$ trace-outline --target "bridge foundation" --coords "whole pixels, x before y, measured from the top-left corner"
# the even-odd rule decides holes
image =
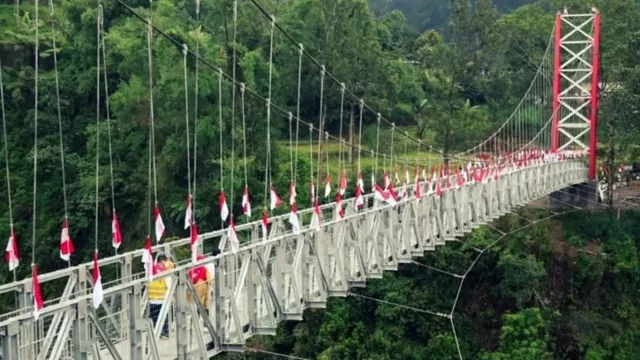
[[[598,192],[597,194],[598,185],[597,181],[588,181],[588,182],[572,185],[561,190],[553,192],[549,195],[549,205],[552,207],[561,207],[574,206],[582,208],[592,208],[596,206],[598,202]]]

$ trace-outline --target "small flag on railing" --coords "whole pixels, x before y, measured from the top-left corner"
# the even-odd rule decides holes
[[[460,171],[459,168],[456,167],[456,189],[460,189],[464,184],[464,180]]]
[[[191,225],[190,238],[190,246],[192,258],[192,262],[196,263],[198,253],[199,239],[198,228],[196,223],[192,223]]]
[[[155,229],[156,239],[157,242],[160,242],[162,237],[163,236],[165,231],[165,227],[158,205],[156,204],[154,208]]]
[[[114,209],[112,220],[112,245],[116,250],[118,249],[122,242],[122,236],[119,223],[116,213]]]
[[[234,254],[239,250],[239,242],[236,231],[234,217],[233,219],[233,215],[230,220],[230,223],[228,229],[228,238],[230,243],[231,249]]]
[[[266,210],[263,212],[261,225],[263,237],[263,241],[265,241],[267,240],[268,230],[268,215]]]
[[[98,261],[98,252],[96,248],[93,257],[93,266],[94,264],[93,273],[93,295],[92,293],[93,306],[96,310],[100,306],[103,300],[103,291],[101,278],[99,266]]]
[[[297,208],[295,203],[291,205],[290,209],[289,222],[292,226],[293,233],[295,234],[299,234],[300,232],[300,226],[299,219],[297,213]]]
[[[5,261],[8,265],[10,271],[14,271],[18,267],[19,263],[19,252],[17,242],[17,240],[13,226],[11,226],[10,230],[10,234],[4,256]]]
[[[219,208],[220,214],[222,221],[226,221],[229,215],[229,209],[227,204],[225,195],[223,190],[220,190],[219,197]]]
[[[152,253],[152,246],[151,237],[147,236],[145,243],[145,247],[143,251],[142,260],[143,265],[144,263],[145,274],[147,281],[150,282],[153,280],[153,275],[154,261]]]
[[[320,231],[321,227],[322,216],[319,205],[317,199],[314,203],[313,213],[312,216],[310,226],[311,229],[315,229],[316,231]]]
[[[40,287],[36,265],[32,263],[32,295],[33,299],[34,309],[33,315],[35,320],[37,321],[44,307],[44,305],[41,292]]]
[[[393,206],[397,204],[398,198],[398,196],[393,187],[393,185],[390,185],[388,191],[388,195],[386,201],[389,204]]]
[[[60,258],[65,261],[69,261],[70,255],[74,253],[75,250],[73,244],[72,239],[70,238],[67,219],[66,218],[63,220],[62,227],[60,245]]]
[[[383,189],[386,190],[387,190],[391,182],[387,172],[385,171],[384,170],[383,177]]]
[[[290,205],[292,205],[297,202],[296,201],[297,194],[295,186],[293,183],[290,183],[289,188],[290,193],[290,197],[289,201]]]
[[[358,174],[357,183],[357,187],[360,187],[362,193],[363,191],[364,193],[364,184],[361,171],[359,171]]]
[[[324,197],[327,198],[330,196],[331,190],[331,182],[330,175],[327,174],[326,178],[325,179],[325,188]]]
[[[356,210],[358,210],[362,209],[364,205],[364,201],[362,192],[360,188],[361,187],[356,187],[355,196],[355,203],[354,203]],[[379,186],[374,182],[373,183],[372,187],[373,186],[375,192],[375,188]],[[344,212],[343,210],[343,215],[341,216],[344,216]]]
[[[374,197],[375,199],[383,202],[386,201],[387,196],[383,189],[377,184],[374,184]]]
[[[281,200],[276,192],[275,187],[272,185],[270,188],[270,209],[273,210],[280,205],[281,205],[282,201]]]
[[[186,200],[186,207],[184,225],[184,229],[187,229],[190,225],[191,227],[192,219],[192,198],[191,194],[189,194]]]
[[[376,174],[372,173],[371,178],[371,191],[374,192],[375,192],[375,183],[376,185],[375,175]]]
[[[340,178],[339,187],[339,192],[342,194],[340,195],[344,195],[345,192],[347,187],[347,179],[346,174],[343,170],[343,172]]]
[[[251,208],[249,195],[247,186],[245,186],[243,192],[242,200],[242,204],[243,214],[249,217],[251,216]]]
[[[336,219],[340,219],[344,218],[344,210],[342,206],[342,197],[339,192],[336,195],[336,202],[335,209]],[[360,187],[357,187],[356,194],[356,204],[358,200],[358,195],[357,195],[359,188]]]
[[[419,202],[422,196],[422,187],[419,180],[418,169],[416,166],[415,175],[415,184],[414,195],[417,201]]]

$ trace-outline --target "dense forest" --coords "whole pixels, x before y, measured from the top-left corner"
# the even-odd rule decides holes
[[[497,221],[495,227],[505,232],[513,231],[484,254],[465,278],[464,288],[457,294],[461,279],[412,263],[357,291],[369,297],[412,307],[405,308],[356,297],[330,299],[327,309],[308,311],[303,322],[281,324],[277,337],[252,338],[252,346],[305,358],[336,359],[459,359],[503,359],[640,359],[640,271],[638,262],[640,213],[632,211],[578,211],[540,221],[522,231],[515,230],[549,215],[548,210],[529,208]],[[548,44],[556,10],[588,12],[594,4],[602,14],[602,78],[599,149],[604,163],[639,160],[640,132],[640,8],[635,0],[360,0],[258,0],[298,42],[360,98],[404,130],[447,153],[470,148],[499,127],[525,93]],[[57,257],[64,199],[68,200],[70,232],[77,245],[71,263],[87,262],[93,249],[94,232],[96,133],[106,140],[107,121],[96,127],[96,115],[105,120],[107,99],[113,141],[113,180],[124,250],[142,247],[150,225],[149,164],[149,81],[146,25],[115,0],[103,0],[107,81],[107,92],[96,89],[98,0],[53,0],[53,15],[41,0],[39,23],[34,20],[34,1],[21,1],[17,17],[13,0],[0,0],[0,55],[7,124],[13,215],[23,258],[16,276],[28,276],[32,251],[42,272],[68,266]],[[233,4],[232,0],[200,1],[200,12],[192,0],[154,0],[152,11],[154,25],[193,50],[197,43],[200,56],[266,97],[269,84],[269,23],[251,1],[238,1],[237,38],[233,40]],[[231,203],[239,214],[243,174],[243,136],[237,108],[231,108],[232,88],[227,80],[218,98],[218,73],[199,63],[197,105],[194,109],[196,60],[187,58],[190,118],[197,118],[197,219],[205,232],[221,227],[216,195],[221,187],[235,191]],[[156,34],[153,40],[155,123],[158,198],[164,213],[168,241],[188,235],[182,225],[188,188],[182,48]],[[340,128],[340,88],[330,82],[323,91],[325,129],[371,149],[375,147],[376,114],[364,113],[361,140],[348,122],[358,117],[359,102],[344,99],[345,124]],[[448,244],[416,262],[459,275],[464,274],[477,255],[475,251],[497,240],[499,233],[483,227],[459,243]],[[295,111],[299,52],[282,34],[275,33],[272,102]],[[262,102],[248,95],[246,106],[248,181],[250,189],[264,188],[266,109]],[[99,154],[100,253],[110,254],[111,181],[107,143],[102,141]],[[287,118],[275,114],[272,122],[274,185],[285,192],[289,181],[290,154]],[[31,247],[35,64],[34,34],[39,31],[39,118],[37,247]],[[302,64],[300,117],[317,123],[320,113],[320,73],[306,58]],[[55,76],[59,77],[66,189],[63,194]],[[0,234],[9,234],[9,203],[4,184],[0,193]],[[127,5],[144,18],[150,16],[149,1],[125,0]],[[300,177],[307,180],[310,165],[308,149],[299,160]],[[418,311],[449,312],[459,295],[452,320]],[[259,190],[251,195],[257,210],[267,200]],[[5,266],[0,271],[1,284],[13,280]],[[228,354],[226,358],[274,358],[269,356]],[[298,201],[307,204],[310,196],[300,190]],[[425,149],[413,146],[411,156],[420,156]],[[218,124],[219,103],[224,121]],[[54,38],[58,73],[54,63]]]

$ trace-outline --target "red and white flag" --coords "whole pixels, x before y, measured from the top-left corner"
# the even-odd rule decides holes
[[[311,229],[315,229],[316,231],[320,231],[322,223],[322,216],[318,202],[319,201],[315,201],[311,220],[310,227]]]
[[[292,226],[292,229],[294,234],[299,234],[300,232],[300,226],[299,219],[297,213],[297,208],[295,203],[291,205],[290,209],[289,222]]]
[[[385,192],[378,184],[374,184],[374,197],[375,199],[383,202],[386,201],[388,195]]]
[[[435,191],[436,197],[441,197],[443,192],[442,191],[441,185],[441,181],[438,179],[436,183],[436,187]]]
[[[228,230],[228,239],[230,243],[231,249],[234,254],[239,250],[239,242],[236,231],[235,226],[235,222],[233,216],[232,216],[230,220],[230,222],[227,232]]]
[[[344,210],[342,206],[342,197],[339,192],[336,195],[336,202],[335,209],[336,219],[339,219],[344,218]],[[357,201],[357,193],[359,189],[360,188],[357,188],[356,193],[356,203]]]
[[[478,167],[475,167],[473,171],[473,181],[476,183],[482,182],[482,169]]]
[[[487,182],[489,179],[489,168],[485,165],[482,169],[482,183],[487,183]]]
[[[375,192],[375,186],[374,186],[376,183],[375,176],[376,175],[372,173],[371,178],[371,191],[374,192]]]
[[[148,236],[145,241],[145,246],[143,251],[142,260],[143,265],[144,263],[145,274],[147,281],[150,282],[153,280],[153,275],[154,261],[152,253],[152,246],[151,237]]]
[[[242,204],[243,214],[246,215],[247,217],[251,217],[251,207],[249,195],[247,186],[245,186],[243,192],[242,201],[241,206]]]
[[[96,248],[93,257],[93,266],[94,264],[93,273],[93,289],[92,300],[94,309],[98,309],[101,304],[104,296],[103,292],[102,283],[98,261],[98,252]]]
[[[65,261],[70,261],[70,255],[74,253],[75,249],[71,238],[70,238],[67,219],[66,218],[63,220],[62,227],[60,245],[60,258]]]
[[[388,189],[389,186],[391,182],[387,172],[385,171],[384,170],[383,177],[383,188],[384,190]]]
[[[14,271],[18,267],[19,263],[19,253],[16,236],[12,225],[10,229],[10,234],[4,256],[5,261],[8,265],[10,271]]]
[[[311,178],[310,183],[310,194],[311,198],[310,198],[312,202],[313,202],[316,196],[315,185],[313,178]]]
[[[290,205],[292,205],[296,203],[297,192],[296,191],[295,185],[292,183],[290,183],[289,189],[290,193],[290,197],[289,201]]]
[[[193,220],[192,219],[192,198],[191,194],[189,194],[186,200],[185,220],[184,221],[184,229],[187,229],[191,224]]]
[[[282,201],[281,200],[276,192],[275,187],[272,185],[270,188],[270,209],[273,210],[280,205],[281,205]]]
[[[41,292],[40,287],[36,266],[35,263],[32,267],[32,293],[34,309],[33,315],[35,320],[37,321],[41,312],[43,311],[44,305]]]
[[[414,195],[417,201],[419,202],[422,196],[422,188],[419,180],[418,171],[418,167],[416,167],[415,172],[415,182]],[[423,169],[423,174],[426,175],[426,172],[425,174]]]
[[[154,208],[155,229],[156,239],[157,242],[160,242],[162,237],[164,234],[165,230],[165,226],[162,219],[158,205],[157,204]]]
[[[428,169],[424,168],[422,170],[422,177],[425,182],[427,182],[428,181],[427,170]]]
[[[393,187],[393,185],[390,185],[389,189],[387,190],[388,192],[386,200],[387,203],[393,206],[397,204],[398,198],[398,196]]]
[[[355,196],[355,203],[354,203],[356,210],[362,209],[364,205],[364,201],[362,192],[360,188],[358,187],[356,187]],[[375,187],[379,187],[378,186],[374,181],[372,186],[373,186],[375,192]]]
[[[116,212],[114,210],[112,218],[112,245],[116,250],[118,249],[122,242],[122,236],[119,223]]]
[[[399,177],[397,168],[395,168],[394,171],[394,177],[396,185],[400,184],[400,179]]]
[[[342,194],[340,195],[344,195],[347,187],[347,179],[346,174],[343,170],[343,172],[340,178],[339,187],[339,192]]]
[[[356,185],[361,188],[361,192],[364,192],[364,184],[362,176],[361,171],[358,172],[357,184]]]
[[[410,183],[410,178],[408,167],[405,167],[405,183],[408,184]],[[417,172],[417,169],[416,170]]]
[[[226,197],[223,190],[220,190],[219,197],[219,209],[221,218],[223,222],[226,221],[229,215],[229,209],[226,201]]]
[[[330,196],[331,190],[331,182],[330,175],[327,174],[326,178],[325,179],[325,186],[324,197],[327,198]]]
[[[267,211],[263,211],[263,212],[261,224],[262,233],[263,237],[263,241],[265,241],[267,240],[268,228],[268,223],[269,223]]]
[[[459,168],[456,167],[456,189],[460,189],[464,184],[464,180],[460,171]]]
[[[190,246],[192,258],[192,262],[196,263],[197,259],[198,251],[198,247],[200,244],[197,224],[195,222],[191,224],[190,235]]]

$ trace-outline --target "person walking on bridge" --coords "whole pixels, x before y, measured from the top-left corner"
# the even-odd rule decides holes
[[[157,278],[151,282],[148,287],[149,311],[154,325],[155,327],[158,321],[162,307],[164,303],[168,288],[171,286],[171,277],[164,277],[162,278]],[[170,265],[165,254],[160,254],[157,259],[157,262],[154,266],[153,273],[154,271],[154,276],[170,269]],[[163,325],[162,330],[161,337],[169,338],[169,333],[168,318],[166,318]]]

